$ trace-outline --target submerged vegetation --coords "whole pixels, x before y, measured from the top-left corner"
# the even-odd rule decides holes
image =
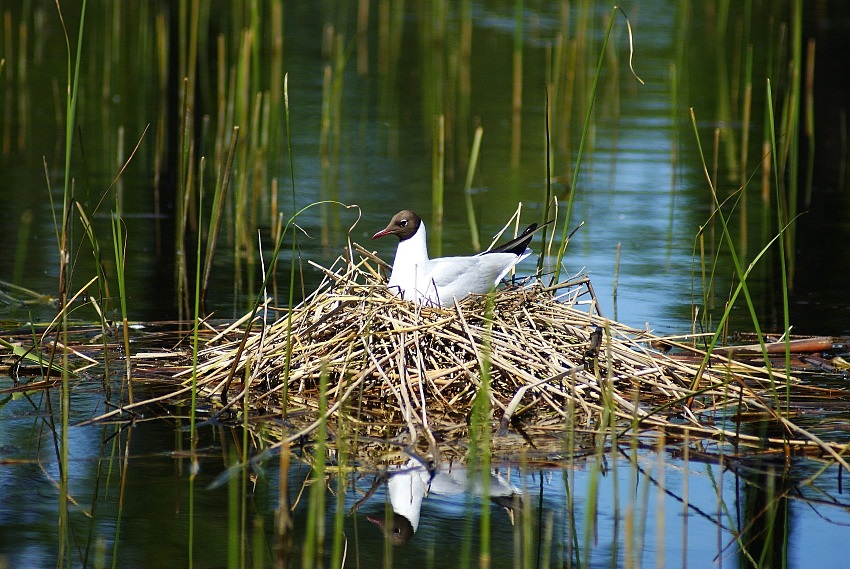
[[[0,74],[3,160],[38,154],[39,187],[13,199],[15,260],[10,283],[0,283],[0,302],[23,316],[5,321],[2,344],[9,368],[0,408],[35,413],[36,450],[22,461],[39,466],[57,502],[50,546],[56,566],[166,566],[391,566],[413,554],[357,524],[360,511],[383,511],[382,529],[396,512],[382,485],[414,461],[435,477],[445,463],[465,463],[480,503],[463,502],[462,544],[451,551],[458,566],[568,566],[662,564],[674,550],[689,567],[689,522],[717,533],[713,556],[737,555],[742,566],[786,565],[794,530],[789,500],[847,509],[839,484],[846,471],[848,390],[836,388],[824,369],[845,381],[845,340],[829,338],[816,345],[823,356],[796,356],[790,299],[797,277],[798,208],[813,196],[813,43],[805,44],[803,2],[679,2],[666,56],[650,59],[640,45],[655,14],[629,13],[583,0],[543,8],[466,0],[407,3],[385,0],[332,3],[188,2],[90,3],[5,7]],[[597,218],[593,248],[581,231],[593,201],[623,195],[643,225],[660,212],[645,213],[616,177],[628,118],[652,113],[640,105],[636,75],[669,87],[668,108],[636,126],[641,144],[669,129],[669,219],[665,255],[673,256],[680,201],[695,205],[692,265],[674,267],[692,282],[688,335],[663,335],[609,320],[586,275],[561,279],[571,255],[610,245],[600,229],[616,216]],[[415,307],[387,294],[380,257],[355,245],[341,201],[381,218],[396,199],[431,205],[432,252],[449,251],[452,224],[461,221],[475,251],[496,213],[484,200],[523,205],[523,215],[558,220],[560,231],[546,231],[538,272],[488,297],[468,299],[448,310]],[[159,520],[181,538],[159,559],[141,557],[158,530],[132,531],[139,503],[157,502],[161,490],[144,488],[148,447],[143,429],[167,423],[177,496]],[[508,472],[514,498],[504,518],[488,508],[492,477]],[[32,290],[55,285],[29,284],[36,256],[48,259],[59,288],[56,297]],[[52,249],[34,252],[32,235],[44,233],[37,205],[48,194]],[[726,346],[734,315],[755,333],[746,349]],[[94,456],[85,458],[74,435],[100,428]],[[696,75],[693,60],[713,50],[717,73]],[[24,562],[24,553],[0,550],[0,564]],[[133,324],[141,313],[169,316],[169,322]],[[55,138],[39,125],[39,115],[55,116]],[[38,92],[53,93],[55,113],[46,112]],[[728,471],[747,483],[729,496]],[[428,565],[439,566],[441,549],[431,541]],[[710,483],[689,494],[697,469]],[[684,525],[671,530],[671,507]],[[781,330],[772,343],[764,330]]]

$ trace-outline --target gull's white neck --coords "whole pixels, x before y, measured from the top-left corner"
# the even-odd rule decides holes
[[[411,295],[416,289],[417,278],[422,278],[425,264],[429,261],[427,246],[427,233],[423,221],[410,239],[399,241],[388,286],[393,287],[400,287],[402,292],[409,290]]]
[[[411,524],[414,532],[418,529],[420,518],[422,501],[428,489],[428,479],[430,475],[427,470],[417,461],[410,459],[401,472],[391,474],[388,481],[388,490],[392,509],[396,514],[404,516]]]

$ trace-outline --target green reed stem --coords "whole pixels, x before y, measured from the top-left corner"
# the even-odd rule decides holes
[[[240,475],[229,477],[227,485],[228,494],[227,513],[227,569],[237,569],[240,565],[240,537],[239,533],[240,521],[240,504],[241,482],[244,478],[242,474],[244,462],[241,461],[237,452],[232,446],[229,449],[229,463],[233,466],[239,465]],[[246,370],[251,366],[246,366]]]
[[[729,301],[711,340],[700,368],[702,370],[708,365],[712,349],[722,335],[725,326],[739,293],[743,292],[756,335],[761,346],[766,369],[772,383],[774,379],[767,351],[764,347],[764,340],[756,311],[747,284],[747,279],[751,271],[768,249],[777,239],[782,238],[792,222],[781,226],[779,231],[763,248],[744,271],[741,264],[728,228],[728,223],[716,194],[715,188],[705,164],[703,150],[700,142],[695,115],[691,108],[691,120],[695,135],[697,146],[702,162],[705,175],[708,181],[716,208],[715,215],[719,218],[724,240],[729,248],[729,253],[734,265],[738,283]],[[701,372],[696,374],[690,390],[695,390],[702,374]]]
[[[33,216],[32,211],[28,209],[21,214],[20,220],[18,226],[17,240],[15,252],[15,258],[12,278],[11,282],[18,285],[22,283],[23,279],[25,260],[27,259],[28,247],[30,240],[30,234],[32,226]],[[3,70],[0,66],[0,74]]]
[[[100,297],[102,301],[110,298],[110,293],[107,278],[101,260],[101,252],[98,240],[91,222],[80,203],[75,201],[74,204],[79,214],[80,220],[87,238],[88,238],[97,267],[97,277]],[[101,316],[103,332],[106,332],[105,325],[105,317]]]
[[[284,371],[286,380],[283,384],[281,408],[282,412],[282,419],[286,420],[288,397],[288,380],[291,368],[292,352],[292,344],[289,340],[292,332],[292,308],[294,304],[295,278],[296,273],[295,262],[297,250],[297,234],[293,231],[293,240],[291,245],[290,256],[291,264],[290,268],[287,307],[287,344]],[[296,211],[296,188],[292,147],[288,83],[288,72],[284,77],[284,110],[286,122],[286,136],[288,159],[290,167],[290,186],[292,202],[292,210]],[[277,242],[281,244],[285,232],[280,232],[280,236]],[[276,263],[276,255],[272,264]]]
[[[352,441],[352,435],[356,437],[356,431],[352,433],[345,418],[349,415],[341,408],[337,425],[337,450],[336,463],[340,466],[336,479],[336,503],[334,513],[334,524],[331,560],[330,567],[342,567],[346,543],[345,524],[347,476],[347,467],[351,458],[350,448],[356,448],[357,440]]]
[[[802,10],[803,0],[791,0],[791,36],[792,40],[789,83],[787,105],[787,111],[784,117],[783,139],[785,148],[781,154],[787,163],[787,168],[785,200],[781,203],[786,209],[786,220],[796,218],[799,193],[799,158],[800,106],[803,50],[802,35],[803,17]],[[784,235],[786,252],[786,279],[793,281],[795,272],[794,245],[796,238],[796,229],[792,224]]]
[[[178,151],[178,167],[180,175],[175,203],[175,215],[176,225],[174,247],[176,263],[175,272],[175,288],[178,306],[178,319],[182,320],[188,312],[188,303],[185,295],[188,287],[187,278],[187,263],[185,242],[188,219],[188,203],[191,195],[189,190],[192,167],[192,152],[190,107],[188,102],[189,81],[185,78],[182,83],[182,100],[180,134],[180,145]]]
[[[212,270],[213,260],[220,228],[222,215],[230,183],[232,168],[239,137],[239,127],[235,126],[232,131],[231,144],[225,163],[217,176],[209,225],[202,285],[201,289],[202,299],[206,298],[208,283]]]
[[[248,529],[248,498],[249,494],[248,487],[249,477],[248,464],[250,424],[250,409],[249,405],[250,387],[253,365],[247,364],[245,368],[244,381],[242,416],[242,438],[239,452],[240,468],[238,480],[238,501],[236,505],[237,522],[235,535],[237,542],[233,555],[239,560],[235,567],[245,568],[247,560]],[[268,310],[264,306],[264,311]]]
[[[342,99],[346,64],[348,56],[342,33],[335,33],[333,26],[328,25],[325,30],[324,47],[328,55],[323,73],[322,106],[320,138],[321,186],[320,200],[337,201],[339,194],[339,162],[342,132]],[[324,246],[329,246],[332,239],[332,229],[335,236],[338,231],[339,222],[336,211],[324,205],[321,210],[321,241]]]
[[[68,265],[68,233],[70,229],[70,208],[73,200],[71,178],[71,162],[79,83],[87,2],[82,0],[76,49],[72,67],[72,53],[67,29],[62,14],[60,4],[56,4],[63,31],[67,53],[67,91],[69,95],[66,102],[63,208],[59,250],[60,262],[59,307],[61,315],[60,333],[62,345],[67,346],[68,319],[67,314],[67,294],[70,287],[70,273]],[[66,565],[71,566],[71,535],[69,523],[69,445],[70,401],[69,357],[67,347],[62,352],[61,414],[59,502],[58,545],[57,568]]]
[[[511,169],[516,169],[520,166],[521,146],[521,133],[523,70],[523,0],[514,0],[514,9],[513,60],[512,101]]]
[[[637,462],[639,454],[639,436],[633,432],[629,439],[629,466],[631,474],[628,481],[629,490],[628,501],[624,515],[624,557],[626,566],[639,566],[637,559],[635,543],[638,538],[638,530],[639,522],[637,509],[637,493],[641,472]],[[635,384],[633,403],[632,425],[638,425],[640,421],[640,410],[644,408],[640,401],[641,395],[639,386]],[[620,433],[621,438],[626,434],[625,430]]]
[[[610,440],[609,467],[611,474],[612,491],[614,504],[613,511],[614,525],[611,537],[611,557],[616,560],[619,556],[623,515],[620,503],[620,463],[621,459],[619,450],[620,446],[619,434],[617,428],[616,402],[611,397],[611,411],[607,423],[604,427],[608,432],[608,436]],[[614,379],[613,366],[608,365],[608,375],[606,380],[610,386],[612,395],[616,394],[616,389],[614,385]],[[606,352],[610,355],[610,348],[606,347]],[[635,391],[639,391],[638,386],[635,386]]]
[[[553,176],[552,165],[553,151],[551,141],[551,129],[552,107],[550,99],[550,93],[557,93],[557,88],[546,88],[545,95],[544,121],[545,127],[546,162],[545,169],[544,213],[541,223],[547,222],[550,218],[550,212],[552,204],[552,180]],[[543,253],[539,255],[537,266],[537,274],[541,276],[546,258],[545,248]],[[542,232],[542,241],[544,249],[548,241],[547,237],[549,230],[548,226],[544,225]]]
[[[567,397],[566,419],[564,427],[564,452],[568,458],[566,465],[561,472],[564,485],[564,493],[566,509],[566,557],[570,562],[575,561],[576,567],[580,569],[582,565],[575,511],[575,479],[574,474],[577,470],[576,459],[577,453],[576,424],[576,402],[574,397]],[[569,377],[571,394],[576,392],[576,373],[571,373]],[[593,365],[597,365],[596,358]]]
[[[485,323],[482,337],[481,360],[481,383],[476,403],[481,406],[473,416],[479,421],[477,427],[473,422],[473,429],[477,429],[478,457],[478,465],[481,484],[481,516],[479,524],[480,538],[480,543],[479,547],[480,555],[479,563],[481,567],[489,567],[491,563],[491,520],[489,503],[490,499],[490,485],[492,457],[490,428],[492,416],[491,389],[492,345],[492,329],[494,317],[494,294],[490,293],[487,297],[485,309]]]
[[[302,566],[306,569],[323,566],[322,553],[324,548],[325,528],[325,496],[326,492],[325,469],[327,434],[327,426],[326,421],[328,377],[327,362],[322,362],[321,367],[318,414],[320,421],[316,431],[312,467],[311,483],[308,504],[307,522],[303,547],[303,558]]]
[[[682,567],[686,567],[687,553],[689,550],[689,521],[690,517],[689,496],[689,488],[690,480],[692,475],[690,469],[690,429],[686,427],[683,431],[683,439],[682,450],[683,450],[681,471],[682,487],[681,493],[682,501],[681,515],[682,525],[681,533],[682,535],[682,542],[680,546],[680,550],[682,555]]]
[[[123,448],[123,455],[120,462],[120,482],[119,489],[118,510],[115,522],[115,536],[112,553],[112,569],[118,568],[118,550],[120,542],[121,528],[124,510],[124,499],[127,489],[127,476],[129,469],[131,439],[133,430],[128,428]],[[117,448],[121,441],[120,433],[123,427],[116,425],[115,430],[118,435],[115,439],[115,445],[113,445],[112,457],[110,457],[110,471],[115,448]],[[98,567],[97,562],[94,567]]]
[[[440,257],[442,253],[442,245],[444,206],[445,146],[445,118],[442,114],[436,117],[436,125],[432,151],[432,202],[431,241],[430,245],[434,257]]]
[[[196,255],[193,328],[192,345],[192,364],[190,418],[190,457],[189,498],[188,549],[189,567],[194,567],[195,507],[195,479],[199,469],[197,451],[196,412],[197,406],[197,385],[198,377],[197,373],[199,349],[199,337],[201,300],[202,237],[203,231],[197,230]],[[203,211],[203,176],[205,160],[202,156],[199,173],[198,211]]]
[[[783,307],[783,323],[785,347],[785,369],[786,377],[790,377],[791,358],[790,353],[790,336],[791,332],[788,281],[786,263],[786,251],[787,241],[780,241],[779,256],[782,279],[781,284]],[[773,109],[771,83],[769,78],[766,83],[770,138],[771,150],[775,155],[777,149],[774,114]],[[787,212],[781,207],[777,207],[777,222],[779,227],[786,227],[790,221],[786,216]],[[779,175],[777,162],[773,161],[774,166],[773,173],[778,203],[782,203],[779,200],[780,186],[778,182]],[[785,381],[785,395],[786,413],[790,414],[790,382]],[[787,437],[787,432],[783,429],[783,434]]]
[[[475,212],[473,206],[471,190],[476,168],[478,161],[481,142],[483,134],[483,127],[479,126],[475,132],[464,187],[464,194],[467,213],[467,218],[471,235],[471,239],[473,250],[477,252],[481,250],[480,242]]]
[[[810,207],[812,195],[816,146],[815,141],[814,95],[815,55],[815,42],[814,38],[809,38],[807,45],[805,95],[805,112],[804,133],[807,143],[807,161],[804,194],[804,203],[806,207]]]
[[[125,374],[129,403],[132,404],[134,400],[133,396],[128,317],[125,278],[126,254],[125,229],[119,212],[115,212],[112,217],[112,230],[114,254],[122,319],[122,328],[124,348]]]
[[[749,177],[748,171],[749,138],[750,130],[752,99],[752,64],[753,54],[752,45],[748,45],[746,56],[744,76],[745,82],[742,115],[741,143],[739,163],[740,173],[739,181],[741,190],[739,235],[741,246],[744,252],[744,258],[746,258],[746,248],[748,241],[748,232],[749,222],[747,181]]]
[[[617,245],[615,257],[614,274],[612,287],[613,317],[614,321],[618,320],[617,309],[618,287],[621,252],[621,244],[619,241]]]

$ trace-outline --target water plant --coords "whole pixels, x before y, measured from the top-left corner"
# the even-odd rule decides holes
[[[63,345],[67,345],[68,331],[68,294],[71,284],[70,268],[68,262],[70,257],[68,237],[73,199],[73,187],[71,177],[71,162],[73,139],[80,79],[80,66],[83,43],[85,18],[87,2],[83,0],[80,9],[80,21],[75,55],[72,51],[68,32],[64,24],[61,9],[57,6],[67,49],[67,93],[65,119],[64,170],[64,179],[61,223],[55,225],[58,229],[57,243],[60,261],[59,296],[59,312],[60,316],[59,337]],[[58,444],[60,469],[59,488],[59,505],[57,566],[71,565],[71,535],[69,515],[69,453],[70,438],[69,434],[71,393],[68,350],[64,348],[61,352],[62,381],[60,391],[60,417],[61,424],[59,446]]]

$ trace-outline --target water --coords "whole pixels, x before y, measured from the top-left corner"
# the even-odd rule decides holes
[[[737,35],[728,30],[725,53],[715,52],[714,25],[718,3],[643,4],[629,9],[635,37],[635,70],[646,83],[640,86],[627,68],[627,40],[621,21],[614,30],[617,67],[607,58],[569,226],[585,223],[570,243],[564,263],[566,275],[584,271],[592,277],[604,315],[664,334],[690,332],[693,304],[702,305],[695,237],[709,223],[712,200],[697,152],[688,109],[693,106],[706,160],[712,165],[714,126],[724,126],[719,152],[718,193],[727,197],[738,185],[731,149],[741,136]],[[177,81],[174,68],[165,107],[160,105],[154,61],[154,15],[167,12],[167,3],[128,5],[119,21],[121,43],[106,44],[115,8],[89,5],[78,132],[73,163],[76,194],[101,239],[102,263],[110,276],[114,269],[108,220],[115,198],[109,185],[148,123],[153,124],[121,179],[128,248],[128,304],[131,321],[162,320],[177,317],[174,271]],[[691,462],[686,471],[680,458],[641,451],[644,474],[618,459],[619,489],[610,470],[601,483],[591,566],[611,566],[611,556],[624,561],[624,544],[615,538],[613,506],[628,507],[635,492],[643,524],[636,559],[649,566],[662,555],[670,566],[740,565],[729,527],[747,524],[746,506],[759,489],[793,490],[776,505],[788,509],[789,566],[804,567],[811,555],[837,566],[847,509],[840,480],[830,473],[815,485],[839,505],[813,504],[795,491],[812,471],[817,463],[795,459],[789,473],[745,462],[722,474],[717,465]],[[467,254],[471,248],[462,193],[466,157],[473,125],[485,128],[473,198],[483,244],[501,227],[522,200],[525,223],[542,218],[546,176],[544,125],[546,69],[559,25],[559,4],[526,6],[521,163],[511,169],[511,64],[513,5],[474,1],[469,121],[455,130],[448,151],[443,254]],[[436,96],[427,83],[441,46],[420,44],[424,8],[405,8],[397,77],[385,92],[378,67],[377,6],[373,6],[369,30],[369,73],[359,75],[353,46],[342,75],[335,194],[341,202],[358,204],[363,215],[350,236],[390,260],[394,244],[368,240],[398,209],[413,208],[431,221],[431,117],[425,113]],[[71,428],[72,565],[92,565],[99,549],[110,560],[118,519],[118,462],[100,460],[131,445],[117,553],[121,567],[186,566],[189,461],[175,453],[189,446],[184,421],[152,418],[168,406],[149,412],[115,439],[116,425]],[[45,294],[55,294],[59,268],[53,215],[60,215],[63,159],[62,92],[65,76],[62,33],[53,7],[7,8],[13,28],[22,21],[30,24],[25,81],[14,57],[7,55],[0,94],[4,112],[0,225],[0,278]],[[0,558],[11,566],[55,566],[58,469],[50,413],[60,406],[40,393],[0,393]],[[789,309],[796,333],[850,335],[847,274],[848,204],[834,161],[817,167],[810,211],[799,219],[795,243],[797,267]],[[341,25],[341,8],[309,2],[286,4],[284,67],[289,76],[296,206],[319,200],[324,183],[320,147],[324,24],[332,22],[353,41],[355,9]],[[206,488],[227,467],[238,429],[202,428],[203,455],[196,493],[196,565],[222,567],[227,561],[228,487]],[[553,127],[555,176],[569,180],[584,118],[584,104],[610,6],[598,6],[590,23],[572,12],[571,39],[586,30],[590,41],[572,99],[574,108]],[[392,553],[398,567],[448,555],[458,560],[463,546],[455,530],[466,522],[468,506],[435,495],[424,502],[422,527],[413,540]],[[551,518],[553,565],[569,559],[563,469],[513,468],[515,484],[527,490],[535,528]],[[256,279],[259,269],[234,262],[232,235],[224,232],[215,262],[208,307],[223,319],[244,314],[250,303],[246,272]],[[354,210],[327,209],[339,218],[326,245],[319,240],[324,219],[316,207],[298,221],[311,237],[298,238],[302,257],[327,265],[342,251],[346,229],[358,218]],[[776,232],[774,208],[761,203],[757,181],[748,190],[747,238],[734,217],[733,240],[749,262]],[[777,261],[772,251],[748,279],[764,329],[782,329]],[[362,566],[377,566],[382,558],[383,537],[363,516],[383,510],[382,489],[344,524]],[[777,32],[769,23],[777,8],[757,7],[752,22],[754,101],[764,100],[763,83]],[[262,520],[266,560],[271,559],[278,475],[268,463],[250,499],[249,520]],[[72,424],[106,412],[101,379],[95,369],[74,383]],[[155,214],[153,188],[156,120],[171,120],[159,215]],[[511,565],[515,527],[493,506],[494,566]],[[579,545],[584,547],[588,486],[597,464],[592,460],[573,471]],[[267,159],[268,173],[281,184],[281,210],[292,212],[286,145],[280,139]],[[26,308],[13,303],[0,306],[0,316],[10,329],[28,321],[47,322],[56,312],[49,302]],[[78,224],[72,236],[75,286],[82,286],[95,272],[92,252]],[[732,280],[727,246],[720,249],[713,323],[717,321]],[[750,137],[749,172],[760,181],[762,107],[757,107]],[[838,18],[811,33],[846,35],[847,19]],[[752,329],[748,311],[741,305],[732,312],[733,329]],[[213,21],[215,33],[238,26],[235,12]],[[215,119],[216,98],[203,92],[197,105]],[[207,84],[215,84],[214,47],[201,74]],[[447,41],[456,41],[459,15],[450,7]],[[296,542],[303,534],[304,500],[296,507]],[[73,316],[80,321],[96,320],[95,311],[83,304]],[[743,9],[735,5],[728,29],[743,25]],[[265,252],[271,254],[270,222],[261,222]],[[320,274],[306,266],[305,289],[315,286]],[[177,14],[169,13],[172,46],[177,46]],[[838,122],[825,105],[815,108],[830,126]],[[671,63],[677,63],[677,99],[672,94]],[[77,8],[62,8],[73,31]],[[118,158],[118,127],[124,127],[123,153]],[[690,509],[686,519],[682,502],[685,480]],[[730,512],[718,512],[718,487]],[[305,478],[303,465],[291,472],[293,481]],[[437,87],[449,101],[454,92],[443,83]],[[660,471],[670,494],[659,494]],[[561,139],[561,126],[568,118],[571,131]],[[285,264],[279,271],[281,281],[289,281]],[[837,437],[847,432],[838,417]]]

